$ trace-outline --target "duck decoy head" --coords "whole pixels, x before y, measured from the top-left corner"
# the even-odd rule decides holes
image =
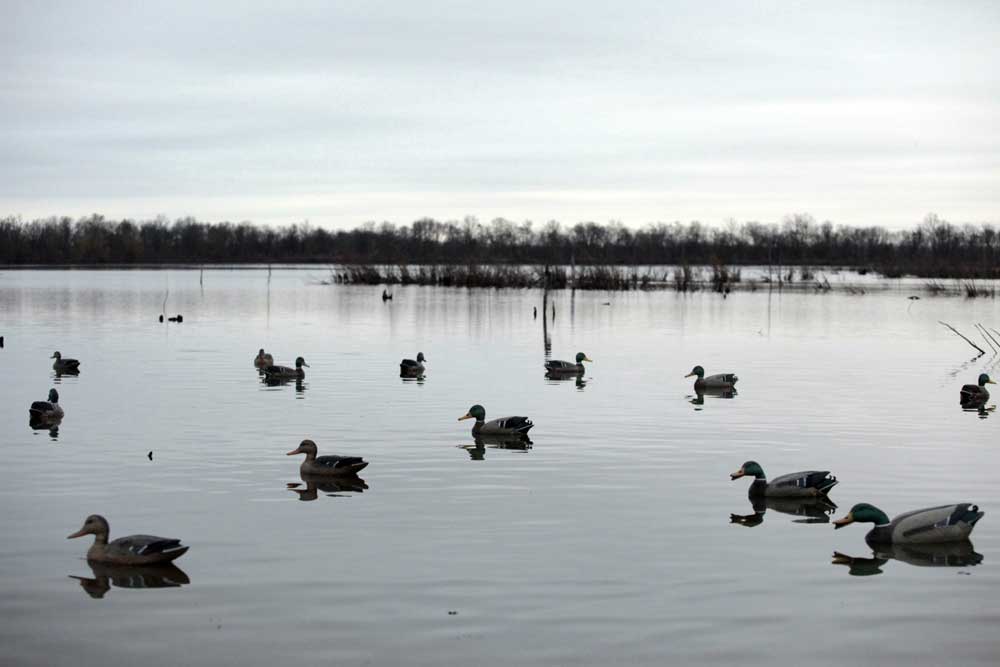
[[[67,536],[67,539],[71,539],[81,537],[88,534],[101,535],[107,535],[109,531],[109,525],[105,518],[99,515],[90,515],[85,520],[83,525],[80,530]]]
[[[300,356],[299,358],[298,356],[295,362],[296,368],[299,368],[303,366],[308,367],[309,367],[309,364],[305,363],[305,362],[304,358]]]
[[[997,384],[993,380],[992,381],[987,373],[983,373],[979,375],[978,382],[978,386],[984,386],[987,384]]]
[[[51,388],[48,394],[48,401],[51,403],[58,403],[59,397],[58,393],[55,388]]]
[[[416,361],[422,363],[427,360],[426,359],[423,353],[420,352],[417,354]]]
[[[576,364],[580,364],[585,361],[590,362],[594,361],[588,357],[585,353],[579,352],[576,356]]]
[[[742,465],[740,469],[730,475],[732,480],[735,480],[745,476],[752,476],[756,478],[764,478],[765,476],[761,466],[756,461],[747,461]]]
[[[477,404],[472,406],[464,416],[458,418],[459,421],[467,419],[474,419],[477,421],[485,421],[485,410],[483,406]]]
[[[873,523],[877,525],[884,525],[890,523],[888,516],[878,508],[866,503],[860,503],[853,506],[846,516],[832,522],[835,528],[838,529],[855,522],[864,523]]]
[[[704,377],[705,372],[702,366],[696,365],[689,374],[688,373],[685,377],[697,376],[700,379]]]
[[[260,348],[257,356],[262,358],[265,354],[265,352],[264,348]]]
[[[300,454],[312,455],[315,456],[318,450],[316,445],[311,439],[304,439],[295,450],[291,451],[286,454],[288,456]]]
[[[50,358],[53,359],[60,360],[61,358],[61,354],[59,351],[55,351]]]

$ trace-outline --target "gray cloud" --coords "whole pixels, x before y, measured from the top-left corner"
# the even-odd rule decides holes
[[[617,218],[633,225],[655,220],[775,219],[800,209],[844,223],[909,225],[932,209],[953,220],[998,220],[1000,211],[999,46],[1000,11],[994,3],[842,3],[828,8],[810,3],[540,2],[488,5],[454,2],[300,2],[281,9],[254,3],[220,2],[147,7],[134,3],[9,3],[0,12],[0,212],[31,216],[101,212],[114,216],[192,215],[207,218],[352,226],[367,219],[407,221],[421,216],[580,220]]]

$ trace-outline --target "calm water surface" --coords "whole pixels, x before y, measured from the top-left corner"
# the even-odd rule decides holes
[[[731,664],[996,664],[1000,655],[1000,488],[996,485],[998,413],[984,418],[958,408],[958,388],[993,365],[936,322],[944,319],[970,334],[975,321],[1000,329],[997,301],[933,297],[911,302],[900,288],[866,294],[736,293],[725,299],[709,293],[556,293],[548,330],[554,359],[585,351],[594,361],[583,383],[545,380],[543,318],[533,319],[540,292],[401,288],[384,304],[378,288],[316,285],[320,271],[277,270],[205,271],[203,287],[197,271],[9,271],[0,273],[1,388],[0,517],[0,663],[29,665],[190,664],[484,665]],[[727,477],[747,459],[757,459],[771,476],[802,469],[830,469],[842,482],[831,494],[841,517],[854,502],[869,501],[890,514],[947,502],[976,501],[987,513],[972,536],[976,555],[923,553],[834,565],[833,551],[870,560],[862,525],[834,532],[822,511],[796,516],[773,507],[758,515],[746,497],[748,482]],[[93,571],[83,558],[90,539],[65,540],[91,512],[107,516],[114,536],[145,532],[183,538],[192,548],[171,575]],[[362,473],[366,487],[309,487],[298,476],[299,459],[283,455],[308,436],[326,453],[361,454],[372,464]],[[530,450],[474,447],[469,423],[455,420],[477,402],[493,417],[525,413],[536,422]],[[264,386],[250,363],[262,345],[287,365],[301,354],[311,366],[302,385]],[[741,377],[733,399],[694,396],[685,375],[695,363]],[[29,428],[27,407],[57,386],[67,415],[56,433]],[[423,383],[400,380],[397,362],[422,350],[430,361]],[[54,378],[49,357],[54,350],[83,361],[80,376]],[[167,312],[185,315],[181,325],[156,322],[167,290]]]

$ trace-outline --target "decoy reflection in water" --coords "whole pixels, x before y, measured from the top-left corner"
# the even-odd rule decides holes
[[[264,348],[260,348],[258,353],[253,362],[256,368],[263,371],[265,369],[274,365],[273,355],[265,352]]]
[[[594,362],[584,352],[576,353],[575,362],[571,362],[560,360],[549,360],[545,361],[544,366],[547,373],[551,375],[575,375],[585,373],[584,361],[589,362]]]
[[[53,420],[37,419],[33,418],[29,418],[29,427],[36,431],[46,430],[52,440],[58,440],[60,424],[58,423],[62,420]]]
[[[144,565],[169,562],[179,557],[188,551],[189,547],[181,545],[181,540],[148,535],[132,535],[108,541],[109,525],[106,519],[99,515],[89,515],[80,530],[66,537],[72,539],[91,534],[96,538],[87,553],[87,560],[122,565]]]
[[[882,566],[892,559],[901,561],[918,567],[967,567],[979,565],[984,559],[983,555],[975,551],[972,543],[968,539],[949,543],[907,544],[895,544],[881,545],[874,549],[871,557],[853,557],[840,552],[834,552],[831,564],[847,566],[851,576],[870,576],[882,573]]]
[[[739,379],[735,374],[727,373],[705,376],[705,372],[702,366],[699,365],[694,367],[690,373],[684,377],[696,376],[694,387],[696,392],[703,393],[706,389],[728,390],[732,390]]]
[[[835,477],[830,476],[829,471],[804,471],[786,474],[768,481],[760,464],[754,461],[746,461],[740,469],[730,475],[732,481],[747,476],[751,476],[755,478],[748,489],[748,497],[814,497],[827,494],[838,482]]]
[[[463,445],[459,447],[465,450],[469,453],[471,460],[484,460],[486,448],[502,449],[520,451],[525,453],[531,449],[533,444],[531,440],[526,436],[518,435],[504,435],[500,434],[486,435],[481,434],[476,436],[473,445]]]
[[[750,498],[754,513],[745,515],[730,514],[730,522],[749,527],[756,526],[763,522],[766,511],[770,510],[799,517],[792,522],[808,524],[829,523],[831,514],[836,510],[837,505],[824,495],[813,497],[790,497],[756,496]]]
[[[43,424],[50,424],[62,419],[64,415],[64,411],[59,404],[59,395],[55,388],[51,388],[49,392],[47,401],[36,401],[32,403],[29,409],[29,417],[32,422]]]
[[[166,563],[147,565],[118,565],[93,561],[87,562],[92,571],[92,578],[69,575],[73,579],[78,580],[82,588],[93,599],[102,599],[112,586],[117,588],[144,589],[175,588],[190,584],[190,580],[185,572],[172,563]]]
[[[269,380],[279,380],[304,379],[305,375],[303,367],[310,367],[300,355],[295,361],[295,368],[285,366],[275,365],[268,366],[263,369],[265,377]]]
[[[355,474],[346,474],[338,476],[307,474],[301,474],[302,483],[290,483],[286,484],[288,489],[297,493],[299,501],[309,501],[316,500],[320,491],[330,497],[338,497],[345,493],[361,493],[369,488],[365,480]],[[303,482],[306,488],[302,488]]]
[[[912,511],[899,515],[890,521],[887,515],[878,508],[866,503],[860,503],[853,506],[846,516],[833,522],[835,530],[853,523],[872,523],[876,526],[866,534],[865,540],[869,545],[938,543],[967,540],[977,522],[985,515],[974,504],[966,503],[947,505]]]
[[[991,396],[986,386],[988,384],[996,384],[985,372],[978,376],[977,384],[967,384],[962,387],[960,391],[960,403],[963,408],[976,408],[980,406],[984,406]]]
[[[416,359],[403,359],[400,364],[400,377],[415,377],[422,376],[425,370],[424,362],[427,360],[422,352],[418,352]]]
[[[317,456],[318,450],[317,446],[312,440],[306,439],[294,450],[287,452],[287,456],[305,454],[306,458],[300,466],[300,474],[314,476],[355,475],[369,465],[361,457],[332,455]]]
[[[704,405],[706,395],[712,398],[733,399],[738,393],[734,386],[728,389],[712,388],[696,388],[696,394],[694,398],[688,397],[691,404],[698,406]]]
[[[62,358],[60,351],[55,351],[50,358],[55,360],[53,363],[53,370],[62,374],[74,374],[79,372],[80,361],[70,358]]]
[[[533,425],[529,418],[522,416],[503,417],[486,422],[485,418],[486,414],[485,409],[482,405],[476,404],[471,407],[466,414],[458,418],[459,422],[466,419],[476,419],[472,431],[473,437],[484,436],[521,436],[526,437]]]

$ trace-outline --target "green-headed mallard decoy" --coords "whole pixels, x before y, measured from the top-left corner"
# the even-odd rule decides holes
[[[746,461],[739,470],[731,474],[731,480],[735,480],[745,476],[753,476],[754,480],[747,492],[750,497],[767,496],[771,497],[792,496],[811,496],[826,495],[838,482],[835,477],[831,477],[828,471],[803,471],[782,475],[769,482],[766,477],[761,466],[756,461]]]
[[[547,372],[552,373],[577,373],[581,374],[585,372],[583,361],[594,362],[584,352],[578,352],[575,358],[575,362],[571,362],[560,360],[547,360],[544,365]]]
[[[148,535],[131,535],[108,542],[109,525],[106,519],[99,515],[90,515],[86,519],[81,529],[67,537],[67,539],[77,538],[92,533],[96,538],[87,553],[87,560],[123,565],[142,565],[169,562],[179,557],[188,551],[189,547],[181,545],[181,540]]]
[[[261,347],[258,354],[254,359],[254,366],[259,369],[263,370],[274,365],[273,355],[264,352],[266,351]]]
[[[875,527],[868,532],[865,539],[870,544],[908,544],[950,542],[964,540],[968,538],[978,520],[984,515],[975,504],[965,503],[947,505],[913,511],[902,514],[890,521],[887,515],[879,509],[867,503],[861,503],[853,506],[846,517],[833,521],[836,530],[852,523],[874,523]]]
[[[977,384],[967,384],[962,387],[960,391],[960,403],[963,405],[974,405],[984,403],[989,400],[990,394],[985,385],[988,384],[996,384],[985,372],[979,375]]]
[[[309,366],[300,355],[295,361],[295,368],[273,365],[266,367],[262,370],[268,378],[281,379],[304,379],[305,374],[303,368]]]
[[[702,366],[696,365],[686,377],[696,376],[694,387],[696,391],[700,389],[733,389],[738,379],[737,375],[730,373],[718,374],[705,377],[705,372]]]
[[[69,373],[78,372],[80,364],[79,360],[68,358],[64,359],[59,351],[55,351],[50,358],[55,360],[53,364],[53,371],[64,373]]]
[[[472,436],[489,435],[518,435],[526,437],[533,424],[529,418],[522,416],[503,417],[486,422],[485,417],[486,413],[483,406],[477,404],[472,406],[464,416],[458,418],[458,420],[472,419],[476,420],[472,430]]]
[[[64,415],[63,408],[58,404],[59,396],[55,388],[51,388],[49,392],[47,401],[36,401],[32,403],[28,413],[33,420],[46,420],[61,419]]]
[[[418,352],[416,359],[403,359],[400,364],[400,376],[415,376],[423,373],[425,369],[424,364],[426,358],[422,352]]]
[[[369,464],[360,457],[354,457],[331,455],[317,457],[318,448],[312,440],[306,439],[301,442],[298,448],[287,453],[288,456],[301,454],[305,454],[306,458],[300,466],[300,474],[305,475],[350,475],[357,474]]]

